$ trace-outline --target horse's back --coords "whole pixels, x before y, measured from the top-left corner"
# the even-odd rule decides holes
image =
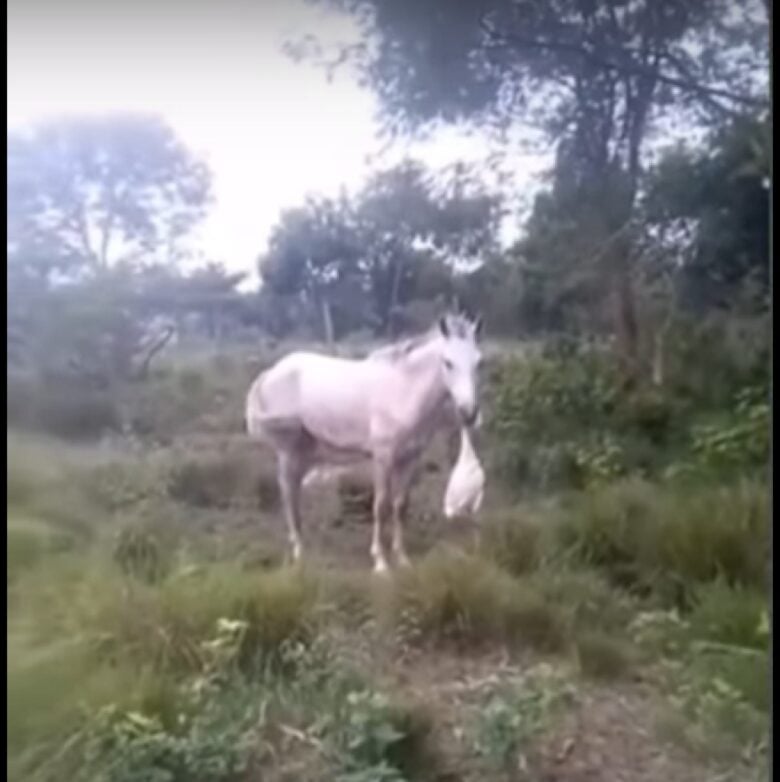
[[[364,362],[312,352],[300,351],[288,354],[259,374],[249,389],[246,405],[247,428],[250,436],[266,438],[270,429],[291,433],[296,428],[305,430],[304,421],[318,418],[323,411],[334,412],[334,408],[353,414],[367,391],[367,369]]]

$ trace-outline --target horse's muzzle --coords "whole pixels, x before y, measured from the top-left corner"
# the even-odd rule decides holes
[[[477,423],[479,416],[479,408],[477,405],[467,410],[460,409],[460,415],[462,423],[467,427],[471,428]]]

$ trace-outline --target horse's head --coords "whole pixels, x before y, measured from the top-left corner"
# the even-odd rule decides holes
[[[455,316],[448,315],[440,318],[438,328],[441,338],[440,357],[444,383],[464,424],[470,426],[475,423],[479,410],[477,387],[477,374],[481,358],[481,354],[478,342],[483,321],[479,317],[472,321],[461,315]]]

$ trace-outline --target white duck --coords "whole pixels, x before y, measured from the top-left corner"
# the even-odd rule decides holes
[[[462,427],[460,449],[459,455],[448,482],[444,499],[444,514],[448,519],[461,514],[475,514],[481,506],[484,492],[485,475],[474,450],[467,427]]]

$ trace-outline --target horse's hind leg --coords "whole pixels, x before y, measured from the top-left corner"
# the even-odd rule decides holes
[[[307,463],[302,456],[294,452],[280,452],[278,456],[278,479],[291,550],[293,561],[300,561],[302,554],[302,543],[300,530],[301,524],[300,502],[302,481],[307,471]]]
[[[374,572],[382,573],[388,570],[388,565],[384,550],[383,535],[384,521],[389,511],[390,499],[390,471],[388,465],[380,461],[374,461],[374,492],[373,515],[373,532],[370,552],[374,561]]]
[[[394,556],[398,565],[408,566],[410,562],[405,549],[403,538],[405,520],[407,513],[410,491],[416,472],[416,462],[412,461],[397,467],[392,482],[392,513],[393,523],[392,546]]]

